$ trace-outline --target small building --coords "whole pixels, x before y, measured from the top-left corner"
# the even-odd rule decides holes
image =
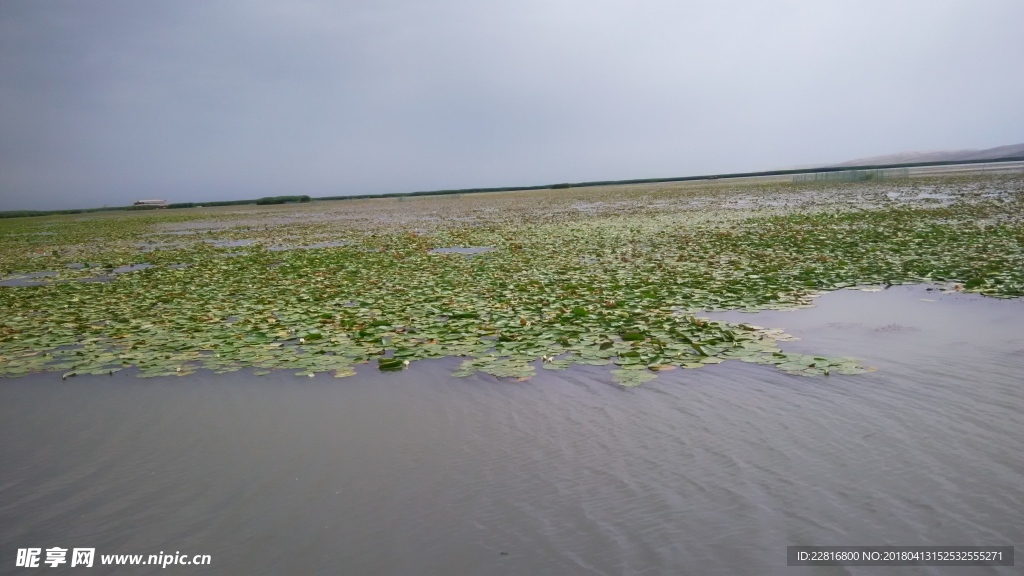
[[[134,202],[134,206],[149,206],[157,208],[167,208],[168,204],[166,200],[158,199],[151,199],[147,200],[139,200]]]

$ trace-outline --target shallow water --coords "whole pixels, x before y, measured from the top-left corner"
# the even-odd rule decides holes
[[[161,243],[137,243],[133,246],[137,247],[140,252],[151,252],[155,251],[176,249],[186,247],[187,243],[175,242],[163,242]]]
[[[353,379],[301,378],[283,372],[259,378],[242,373],[142,380],[123,375],[62,380],[52,374],[0,381],[0,515],[4,522],[0,550],[6,573],[18,547],[97,547],[97,553],[155,554],[163,550],[212,555],[213,566],[174,569],[189,574],[817,574],[810,568],[786,568],[786,545],[1024,544],[1024,303],[898,286],[881,292],[840,291],[820,297],[817,308],[788,312],[706,314],[785,329],[804,340],[782,344],[788,350],[860,357],[879,370],[861,376],[817,378],[792,377],[764,366],[730,362],[697,370],[674,370],[635,390],[616,387],[603,367],[581,367],[562,372],[542,371],[530,382],[513,383],[484,376],[452,379],[456,358],[417,364],[409,371],[385,374],[365,365]],[[827,570],[831,574],[1018,574],[1020,568],[851,568]]]
[[[454,253],[472,255],[487,252],[494,250],[494,247],[444,247],[440,248],[435,248],[428,251],[431,253],[436,253],[440,254],[449,253]]]
[[[240,247],[252,245],[256,241],[249,239],[225,240],[219,240],[211,239],[203,241],[217,247]]]
[[[49,281],[48,278],[59,275],[54,271],[41,271],[37,272],[17,274],[5,279],[0,280],[0,286],[20,287],[27,286],[36,286],[45,284]]]
[[[273,246],[268,249],[270,251],[286,251],[291,250],[314,249],[346,246],[350,243],[343,241],[325,241],[304,245],[289,245]]]
[[[114,274],[122,274],[142,270],[153,267],[155,265],[148,263],[141,263],[137,264],[124,265],[115,268],[110,271]]]
[[[59,273],[54,271],[44,271],[19,275],[0,281],[0,287],[4,286],[21,288],[47,285],[60,280],[53,280]],[[82,282],[108,282],[113,280],[115,275],[128,273],[154,267],[151,263],[140,263],[138,264],[124,265],[108,270],[91,265],[100,272],[106,272],[96,276],[76,278],[72,280]],[[65,266],[72,269],[79,270],[86,268],[83,263],[72,263]],[[187,266],[187,264],[177,264],[169,267],[173,268],[179,268]]]

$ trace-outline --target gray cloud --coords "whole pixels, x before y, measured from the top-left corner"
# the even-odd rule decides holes
[[[463,0],[346,2],[68,1],[8,0],[0,4],[0,209],[79,207],[124,204],[143,196],[179,201],[243,198],[286,193],[328,195],[662,176],[775,168],[909,150],[997,146],[1024,141],[1024,78],[1019,72],[1024,52],[1024,4],[1016,1],[792,2],[562,1],[472,2]]]

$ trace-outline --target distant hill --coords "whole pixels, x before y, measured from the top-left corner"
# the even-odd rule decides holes
[[[925,162],[957,161],[968,160],[984,160],[1011,157],[1024,157],[1024,143],[1020,144],[1009,145],[980,150],[976,149],[944,151],[927,151],[907,152],[862,158],[832,165],[833,166],[857,166]]]

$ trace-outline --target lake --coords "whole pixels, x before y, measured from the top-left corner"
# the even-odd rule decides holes
[[[672,370],[635,389],[613,384],[607,367],[579,366],[517,382],[481,374],[453,379],[458,358],[419,361],[414,370],[386,374],[363,364],[354,378],[300,377],[279,370],[258,378],[249,372],[135,379],[130,371],[62,380],[56,372],[4,380],[0,389],[0,518],[0,572],[12,574],[17,547],[95,547],[99,554],[210,554],[212,565],[168,567],[180,574],[645,574],[946,574],[943,568],[786,568],[786,545],[1018,545],[1024,542],[1024,302],[895,285],[881,292],[837,291],[816,298],[817,307],[788,312],[718,313],[707,316],[777,327],[805,340],[779,344],[787,351],[855,356],[877,371],[854,376],[805,377],[789,375],[768,366],[731,361],[694,370]],[[972,574],[1018,574],[1019,568],[959,569]],[[165,572],[151,566],[124,570],[134,574]],[[79,573],[66,565],[44,573]]]

